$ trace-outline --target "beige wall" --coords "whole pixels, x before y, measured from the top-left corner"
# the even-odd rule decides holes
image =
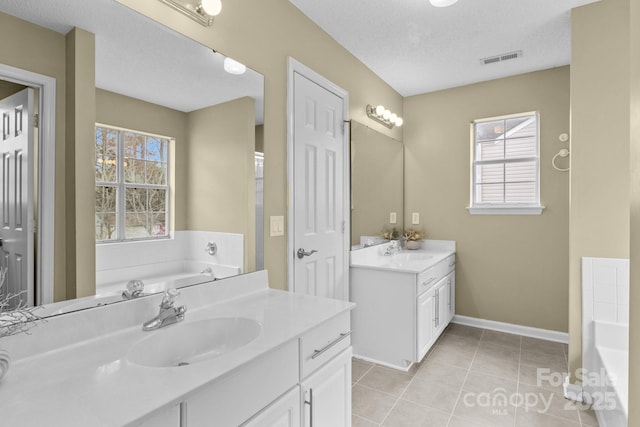
[[[0,63],[48,76],[56,78],[56,112],[55,187],[56,191],[55,206],[54,279],[54,297],[56,301],[66,299],[66,257],[65,172],[65,91],[66,87],[65,70],[65,37],[59,34],[0,12],[0,40],[11,40],[10,44],[4,41],[0,55]]]
[[[67,264],[66,286],[68,299],[73,298],[95,295],[95,171],[94,166],[95,150],[95,38],[93,34],[74,27],[66,36],[66,174]]]
[[[569,67],[562,67],[406,98],[404,107],[405,121],[405,223],[409,224],[412,212],[420,212],[421,224],[431,239],[449,239],[457,241],[456,294],[456,314],[558,331],[567,331],[568,277],[568,174],[555,171],[550,164],[554,154],[567,144],[558,143],[558,135],[569,130]],[[470,123],[477,119],[530,111],[540,111],[541,201],[546,208],[540,216],[471,215],[466,211],[470,197]]]
[[[384,227],[389,230],[396,228],[402,234],[403,210],[403,183],[404,179],[403,158],[403,147],[402,143],[391,138],[356,121],[352,121],[351,126],[351,245],[360,244],[360,236],[379,236]],[[390,212],[397,212],[397,224],[389,223]]]
[[[245,260],[244,271],[253,271],[255,267],[255,107],[254,99],[245,97],[225,103],[190,112],[188,118],[189,149],[188,154],[187,184],[188,188],[187,225],[189,230],[214,231],[240,233],[245,236],[244,247]]]
[[[187,192],[188,150],[187,119],[187,113],[143,101],[108,91],[96,89],[96,119],[98,123],[175,138],[175,143],[171,151],[171,158],[175,160],[171,162],[170,179],[171,192],[175,197],[171,213],[172,230],[186,230]]]
[[[629,258],[629,216],[630,167],[629,160],[630,121],[629,116],[630,69],[629,56],[629,0],[606,0],[575,9],[572,14],[571,118],[571,178],[570,245],[569,368],[572,375],[581,365],[581,333],[582,321],[581,298],[581,257]]]
[[[255,148],[256,152],[264,153],[264,126],[262,125],[257,125],[256,128],[255,144]]]
[[[366,123],[370,120],[366,117],[365,104],[383,104],[402,116],[402,97],[307,18],[287,0],[236,0],[224,3],[223,12],[216,18],[212,27],[205,28],[156,1],[117,0],[225,54],[232,56],[265,76],[265,113],[264,130],[265,152],[265,224],[269,224],[269,215],[286,215],[287,208],[286,155],[286,126],[287,56],[295,58],[349,92],[350,118]],[[265,236],[265,268],[269,270],[270,287],[283,289],[287,288],[287,276],[286,237],[270,237],[267,232]],[[397,139],[402,138],[402,128],[390,129],[372,122],[372,127]]]
[[[630,263],[630,307],[640,307],[640,3],[636,1],[630,3],[630,52],[631,56],[630,73],[631,78],[630,93],[631,167],[631,198]],[[629,361],[640,361],[640,310],[634,308],[630,313],[630,344]],[[640,402],[640,366],[636,363],[630,363],[629,378],[629,402]],[[629,406],[629,426],[635,426],[640,425],[640,405],[634,404]]]
[[[0,99],[3,99],[16,93],[27,87],[22,85],[7,81],[0,80]]]

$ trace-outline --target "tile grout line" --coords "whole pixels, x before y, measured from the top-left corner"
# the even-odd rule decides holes
[[[485,333],[485,329],[482,329],[482,332],[478,341],[478,343],[470,364],[461,387],[457,398],[453,408],[449,416],[449,419],[447,423],[447,427],[450,425],[456,408],[459,402],[464,390],[464,386],[467,380],[476,357],[479,350],[480,344]]]

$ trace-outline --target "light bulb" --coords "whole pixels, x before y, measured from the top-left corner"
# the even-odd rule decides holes
[[[433,6],[438,7],[445,7],[450,6],[457,2],[457,0],[430,0],[430,2]]]
[[[385,108],[383,105],[378,105],[375,110],[376,115],[381,116],[384,114]]]
[[[221,11],[222,7],[221,0],[202,0],[201,3],[202,9],[209,15],[213,16],[217,16]]]
[[[391,123],[395,123],[398,117],[397,114],[393,113],[392,113],[389,119],[389,120]]]
[[[231,58],[227,57],[224,60],[224,70],[229,73],[232,74],[239,75],[245,73],[246,69],[245,65]]]
[[[384,115],[382,115],[385,120],[389,120],[389,117],[390,119],[392,113],[391,112],[390,110],[385,110],[383,114]]]
[[[402,126],[403,122],[403,121],[402,117],[397,117],[396,122],[395,120],[395,125],[399,127]]]

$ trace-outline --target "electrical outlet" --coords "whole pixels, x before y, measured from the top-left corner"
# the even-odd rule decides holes
[[[270,237],[284,236],[284,216],[270,216]]]
[[[396,224],[397,222],[397,213],[395,212],[391,212],[389,218],[390,225],[391,224]]]
[[[414,225],[418,225],[420,222],[420,215],[418,212],[414,212],[413,214],[412,212],[412,224]]]

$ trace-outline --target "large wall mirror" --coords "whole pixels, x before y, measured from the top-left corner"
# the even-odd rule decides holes
[[[404,199],[403,195],[404,153],[402,142],[393,139],[356,121],[351,121],[351,240],[352,250],[386,241],[382,237],[383,231],[396,231],[401,234],[403,230],[403,222],[404,214],[403,209]]]
[[[3,231],[2,262],[10,271],[1,293],[21,294],[22,303],[45,306],[44,315],[57,314],[122,301],[138,294],[139,280],[144,281],[143,295],[162,291],[168,287],[204,283],[261,268],[262,246],[255,233],[262,233],[262,170],[263,76],[250,69],[236,75],[225,71],[224,56],[112,0],[25,0],[0,3],[0,26],[12,35],[2,43],[10,48],[0,51],[0,107],[10,115],[25,103],[17,97],[24,92],[35,114],[44,113],[42,105],[55,105],[55,139],[66,141],[66,149],[47,159],[40,148],[54,141],[42,139],[46,129],[34,129],[31,150],[22,151],[21,164],[28,166],[22,185],[31,198],[22,202],[34,227],[21,236]],[[96,153],[85,160],[90,170],[89,185],[95,188],[95,234],[77,229],[95,241],[96,283],[78,283],[72,286],[54,280],[40,266],[56,254],[41,252],[44,245],[56,250],[55,244],[43,245],[39,224],[50,214],[41,201],[47,171],[41,166],[48,161],[55,162],[55,213],[66,194],[64,214],[68,216],[83,203],[81,194],[71,199],[74,188],[64,167],[76,162],[76,175],[81,174],[77,159],[80,152]],[[54,101],[44,98],[46,90],[30,84],[29,72],[56,78]],[[53,48],[32,62],[33,51],[17,52],[10,40],[24,40],[23,46],[41,43],[44,37]],[[3,224],[17,221],[8,215],[19,203],[15,199],[2,199]],[[4,178],[14,173],[3,163],[2,189],[18,188],[19,183]],[[65,266],[56,264],[52,268],[73,271],[75,258],[67,249]],[[70,142],[70,136],[80,128],[89,129],[90,138]],[[74,239],[69,217],[61,235],[56,219],[56,235]],[[29,266],[18,272],[18,264]]]

